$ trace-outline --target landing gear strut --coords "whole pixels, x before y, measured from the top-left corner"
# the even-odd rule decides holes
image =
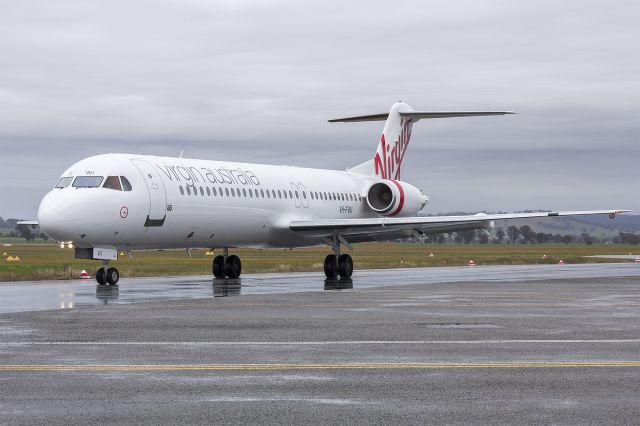
[[[110,285],[114,286],[118,284],[119,278],[119,271],[114,267],[108,267],[108,261],[103,261],[103,266],[97,270],[95,275],[98,285]]]
[[[326,256],[324,263],[324,271],[327,279],[336,279],[337,277],[349,279],[352,275],[353,271],[353,260],[349,254],[340,254],[340,241],[338,237],[331,237],[329,243],[334,253]]]
[[[242,268],[240,259],[237,255],[228,255],[228,248],[223,248],[223,255],[216,256],[213,260],[212,267],[212,271],[215,278],[226,278],[235,279],[240,277]]]

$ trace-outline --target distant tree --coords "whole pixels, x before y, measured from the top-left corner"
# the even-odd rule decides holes
[[[489,234],[483,230],[480,230],[477,237],[480,244],[487,244],[489,241]]]
[[[548,234],[540,232],[535,234],[536,242],[540,244],[543,244],[548,242],[551,238],[552,237],[551,234]]]
[[[29,242],[34,239],[34,236],[29,226],[25,225],[17,225],[15,229],[19,236],[26,239],[28,243]]]
[[[499,243],[502,243],[505,237],[505,232],[503,228],[502,227],[498,227],[496,230],[496,237]]]
[[[515,242],[518,238],[520,234],[520,233],[519,229],[514,225],[512,225],[507,228],[507,234],[511,243],[515,243]]]
[[[453,241],[458,244],[461,244],[464,240],[461,232],[456,232],[454,235]]]
[[[536,241],[536,234],[529,225],[524,225],[519,228],[519,231],[522,238],[522,242],[526,244],[527,243],[535,243]]]
[[[612,238],[612,242],[615,244],[620,244],[621,239],[620,238],[619,236],[615,236]]]
[[[589,235],[589,233],[582,233],[581,236],[583,240],[586,245],[592,245],[594,242],[594,238]]]
[[[439,234],[435,236],[435,239],[438,244],[443,244],[445,241],[445,234]]]
[[[628,233],[620,232],[619,234],[620,242],[623,244],[628,244],[635,245],[640,244],[640,235],[637,235],[632,233]]]
[[[568,234],[566,234],[562,236],[562,241],[565,245],[571,243],[573,240],[573,236]]]
[[[476,234],[475,230],[468,230],[466,231],[462,231],[461,233],[465,244],[468,244],[474,240],[476,236]]]

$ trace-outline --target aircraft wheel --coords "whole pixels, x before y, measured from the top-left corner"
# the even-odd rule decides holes
[[[351,256],[348,254],[342,254],[338,259],[338,264],[337,271],[341,278],[351,278],[353,271],[353,262]]]
[[[117,284],[119,280],[119,272],[115,267],[111,267],[110,269],[109,267],[106,273],[106,280],[109,285],[117,285]]]
[[[225,278],[225,267],[224,256],[220,255],[218,255],[213,259],[212,266],[212,271],[215,278]]]
[[[106,275],[105,270],[102,266],[101,268],[97,269],[95,276],[98,285],[106,285],[107,283]]]
[[[225,275],[229,278],[234,279],[238,278],[241,274],[241,262],[239,257],[234,255],[230,255],[232,256],[228,256],[227,261],[224,268]]]
[[[338,272],[338,266],[336,256],[335,254],[330,254],[326,256],[324,263],[324,270],[325,274],[328,279],[336,279]]]

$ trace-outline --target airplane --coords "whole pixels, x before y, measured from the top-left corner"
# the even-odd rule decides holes
[[[396,102],[388,113],[333,119],[328,122],[345,122],[386,121],[374,156],[367,161],[344,171],[131,154],[104,154],[83,159],[67,169],[39,204],[36,221],[23,221],[19,224],[39,226],[44,233],[61,244],[75,247],[75,258],[101,260],[103,265],[94,274],[99,285],[117,285],[121,274],[109,262],[117,260],[119,251],[204,248],[223,251],[212,260],[212,273],[215,278],[239,278],[243,269],[238,255],[229,254],[229,249],[237,247],[282,248],[328,245],[332,251],[324,258],[324,273],[328,279],[349,279],[353,272],[353,261],[350,255],[341,251],[343,246],[351,250],[353,243],[410,238],[421,240],[425,235],[477,229],[491,229],[496,220],[604,214],[612,217],[627,210],[564,211],[536,213],[492,214],[429,217],[416,215],[430,200],[420,189],[400,179],[401,167],[406,154],[414,123],[426,119],[505,115],[511,111],[428,112],[414,110],[405,102]]]

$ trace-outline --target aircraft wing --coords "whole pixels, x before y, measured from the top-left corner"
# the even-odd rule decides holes
[[[592,211],[578,211],[500,214],[483,214],[459,216],[409,217],[392,217],[349,219],[326,219],[303,221],[292,221],[289,225],[290,230],[314,237],[321,237],[340,236],[351,242],[377,241],[414,236],[452,232],[491,227],[491,222],[501,220],[535,218],[608,214],[612,218],[619,213],[627,212],[630,210],[594,210]]]

